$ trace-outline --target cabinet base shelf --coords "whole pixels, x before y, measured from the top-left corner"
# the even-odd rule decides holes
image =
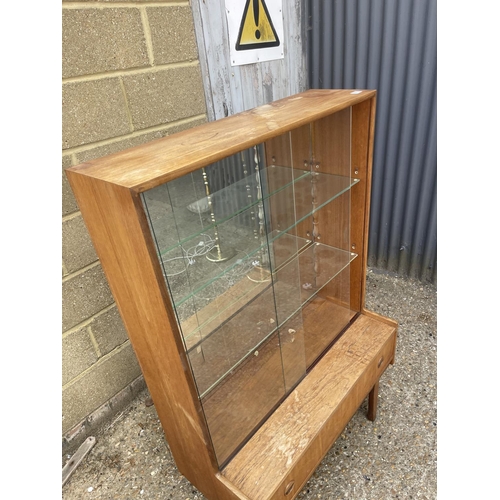
[[[235,456],[223,470],[224,483],[231,483],[233,490],[241,492],[240,499],[261,500],[291,499],[296,496],[361,404],[375,386],[386,368],[394,360],[397,326],[388,319],[367,312],[360,315],[342,336],[276,410],[264,424]]]

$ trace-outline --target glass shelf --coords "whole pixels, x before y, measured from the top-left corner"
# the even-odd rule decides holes
[[[185,337],[186,346],[197,384],[200,398],[203,398],[241,365],[249,356],[258,355],[259,348],[293,317],[331,281],[356,258],[356,254],[299,238],[295,238],[302,249],[294,258],[288,260],[274,272],[269,274],[269,281],[255,282],[250,274],[241,278],[239,282],[225,292],[225,296],[220,299],[224,306],[219,310],[212,304],[208,307],[212,309],[205,322]],[[233,293],[238,298],[228,305],[226,301]],[[181,323],[181,328],[184,333],[189,326]],[[205,312],[201,310],[197,314],[202,316]]]
[[[359,182],[360,179],[317,172],[310,172],[308,176],[304,176],[296,183],[295,190],[296,224],[301,222],[314,213],[349,190],[353,186]]]
[[[342,194],[360,180],[343,176],[320,173],[273,165],[260,170],[260,179],[262,195],[258,196],[258,181],[256,175],[251,175],[225,188],[210,194],[215,221],[207,216],[205,221],[200,217],[194,217],[190,223],[184,218],[179,217],[179,211],[175,206],[173,197],[165,184],[142,195],[153,229],[161,257],[176,248],[184,246],[201,235],[243,213],[262,202],[271,199],[284,190],[296,184],[294,191],[296,201],[300,210],[298,222]],[[198,185],[190,188],[201,198],[186,204],[187,209],[195,215],[208,214],[210,210],[207,197],[198,178]],[[169,230],[170,238],[162,237],[158,228],[170,227],[175,223],[174,231],[182,225],[183,230],[180,239]],[[229,214],[222,213],[221,207],[234,204],[234,200],[238,200],[238,207]],[[314,209],[309,209],[311,205],[311,189],[313,182],[316,190],[316,203]],[[154,208],[154,202],[161,198],[163,206]],[[178,221],[172,220],[172,214],[177,217]],[[182,178],[171,182],[186,180]]]
[[[346,177],[313,172],[306,172],[298,177],[295,182],[276,191],[270,196],[264,198],[268,204],[281,205],[285,214],[280,229],[263,236],[259,234],[258,216],[253,205],[224,221],[211,226],[183,241],[183,245],[178,244],[161,253],[161,260],[166,278],[170,285],[171,293],[176,308],[181,308],[187,302],[198,303],[204,301],[203,291],[220,279],[221,291],[232,285],[239,276],[270,259],[273,272],[284,261],[273,262],[275,251],[274,247],[279,248],[278,239],[292,231],[295,226],[350,189],[359,180]],[[211,262],[205,258],[206,253],[215,245],[217,236],[219,238],[222,252],[230,252],[231,258],[221,262]],[[295,212],[289,210],[291,200],[295,200]],[[155,231],[155,225],[153,220],[153,230],[156,237],[160,230]],[[302,246],[298,246],[295,253],[299,252]],[[282,167],[275,167],[278,171],[282,171]],[[273,182],[278,178],[274,175]]]
[[[274,266],[275,271],[271,273],[254,267],[248,268],[239,274],[239,280],[228,288],[208,306],[197,312],[187,320],[181,323],[187,350],[191,350],[198,345],[216,329],[217,325],[223,324],[241,307],[253,299],[272,285],[275,287],[278,316],[278,326],[280,326],[292,316],[320,290],[333,279],[356,258],[357,254],[316,243],[284,233],[281,238],[274,241],[274,251],[278,265]],[[293,285],[300,287],[300,299],[292,308],[286,306],[286,297],[290,296]],[[296,282],[297,271],[300,271],[301,284]],[[299,248],[292,258],[290,248]]]
[[[224,280],[219,284],[212,283],[217,289],[207,291],[207,295],[215,295],[214,299],[208,304],[204,306],[202,297],[199,293],[183,301],[181,306],[193,299],[190,305],[196,312],[185,321],[180,323],[186,346],[186,350],[192,349],[194,345],[198,344],[221,324],[225,323],[236,311],[272,285],[270,271],[254,265],[256,261],[250,257],[237,262],[224,272]],[[270,269],[279,270],[305,248],[312,243],[311,240],[296,237],[287,233],[275,231],[269,235],[269,247],[271,259]],[[202,292],[207,287],[203,287]]]
[[[153,227],[159,250],[159,255],[163,257],[174,249],[190,243],[201,235],[258,205],[303,178],[311,177],[311,173],[308,171],[273,165],[259,170],[259,177],[254,173],[222,189],[215,191],[207,196],[205,184],[200,174],[195,180],[192,175],[172,181],[170,190],[167,184],[143,193],[143,200]],[[175,233],[175,238],[171,231],[163,236],[160,228],[172,228]],[[196,214],[189,221],[181,211],[187,213]],[[180,203],[176,203],[177,197],[182,197]],[[178,190],[182,194],[178,195],[173,190]],[[230,207],[229,214],[226,207]],[[190,212],[185,212],[185,207]]]
[[[327,285],[345,269],[356,258],[358,254],[319,243],[315,243],[305,248],[297,257],[299,273],[300,302],[296,308],[285,306],[286,300],[290,293],[290,287],[297,287],[296,263],[292,261],[277,271],[274,285],[280,326],[286,322],[311,300]]]

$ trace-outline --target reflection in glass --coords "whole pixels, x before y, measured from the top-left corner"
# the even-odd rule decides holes
[[[353,317],[349,304],[349,264],[356,256],[350,250],[350,188],[359,181],[350,177],[350,128],[350,113],[348,109],[335,120],[336,136],[319,138],[325,127],[303,127],[245,150],[143,193],[142,199],[175,313],[218,463],[222,467],[300,380]]]

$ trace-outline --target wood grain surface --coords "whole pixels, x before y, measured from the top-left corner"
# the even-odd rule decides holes
[[[223,471],[223,475],[251,499],[263,499],[294,498],[319,462],[341,432],[363,400],[372,389],[394,354],[396,330],[392,327],[362,314],[250,440]],[[292,480],[296,484],[288,496],[283,492]]]
[[[69,171],[68,177],[101,263],[146,381],[172,452],[179,470],[208,497],[217,498],[216,488],[220,485],[214,478],[217,466],[203,414],[168,294],[145,215],[137,195],[127,189]]]
[[[189,173],[242,150],[345,108],[375,95],[375,90],[364,90],[354,96],[350,90],[322,90],[311,90],[206,124],[95,160],[69,168],[84,174],[140,192],[150,189],[182,175]]]

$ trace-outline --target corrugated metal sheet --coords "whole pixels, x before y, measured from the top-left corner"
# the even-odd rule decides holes
[[[377,89],[378,93],[373,172],[373,181],[369,244],[369,265],[426,281],[436,281],[437,227],[436,195],[437,167],[437,127],[436,104],[437,58],[437,11],[436,0],[308,0],[308,67],[310,88],[362,88]]]

